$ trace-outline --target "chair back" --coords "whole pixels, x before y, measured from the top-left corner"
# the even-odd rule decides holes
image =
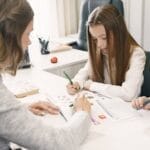
[[[75,48],[87,51],[87,45],[86,28],[86,23],[88,19],[89,14],[97,7],[101,5],[110,4],[114,5],[119,11],[123,16],[124,14],[123,2],[120,0],[83,0],[81,6],[80,11],[81,9],[80,14],[80,19],[79,26],[78,35],[77,46]]]
[[[146,62],[143,74],[144,74],[144,80],[141,91],[141,96],[145,96],[149,97],[150,95],[150,51],[145,51],[146,57]]]

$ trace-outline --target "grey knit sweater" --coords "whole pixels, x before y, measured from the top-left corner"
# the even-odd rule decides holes
[[[30,111],[17,100],[15,98],[12,93],[8,90],[2,82],[1,76],[0,78],[0,150],[8,150],[9,142],[12,142],[20,145],[28,149],[33,150],[74,150],[79,149],[79,145],[82,143],[86,136],[90,125],[90,121],[89,117],[87,113],[82,111],[75,113],[71,120],[64,125],[59,127],[55,127],[45,122],[41,121],[41,118],[32,114]]]

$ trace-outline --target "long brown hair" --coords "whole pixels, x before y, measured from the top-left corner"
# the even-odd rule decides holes
[[[13,74],[17,73],[16,72],[17,67],[23,56],[23,52],[21,43],[21,39],[22,35],[25,30],[27,26],[33,19],[33,14],[34,16],[32,9],[29,4],[26,0],[0,0],[0,64],[2,64],[9,61],[10,64],[8,68],[6,68],[2,65],[0,66],[0,70],[7,70],[11,72]]]
[[[130,58],[132,54],[134,48],[133,47],[139,46],[138,44],[129,33],[128,31],[123,17],[116,8],[112,5],[103,5],[105,6],[97,7],[90,15],[87,23],[88,27],[87,31],[88,41],[88,45],[91,64],[92,70],[92,80],[100,82],[104,82],[104,57],[101,53],[100,51],[96,51],[97,47],[95,42],[94,41],[94,40],[89,32],[89,27],[91,27],[97,25],[103,25],[105,29],[106,33],[107,40],[108,56],[109,68],[111,83],[115,85],[121,85],[122,83],[125,79],[125,74],[128,69],[129,65]]]

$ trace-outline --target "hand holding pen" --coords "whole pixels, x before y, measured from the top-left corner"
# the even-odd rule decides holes
[[[69,94],[73,95],[79,92],[80,88],[80,86],[78,82],[73,82],[69,76],[65,71],[64,73],[65,77],[69,80],[69,83],[67,85],[67,90]]]

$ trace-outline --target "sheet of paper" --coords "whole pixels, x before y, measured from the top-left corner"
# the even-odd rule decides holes
[[[116,97],[112,98],[103,96],[104,95],[95,94],[94,100],[95,98],[95,100],[100,106],[101,107],[113,118],[113,120],[123,119],[135,116],[136,115],[137,115],[136,111],[132,108],[130,103],[128,102],[126,102],[119,98],[114,98]]]
[[[92,121],[94,125],[98,125],[102,123],[105,123],[112,120],[113,119],[111,115],[102,108],[95,100],[94,94],[90,93],[92,94],[86,93],[88,92],[83,92],[83,94],[87,97],[91,104],[91,121]],[[66,118],[68,121],[71,118],[74,112],[74,108],[69,106],[74,103],[74,101],[76,96],[72,96],[65,94],[67,95],[50,95],[48,96],[52,101],[54,103],[59,106],[59,107],[61,110],[63,114]]]

